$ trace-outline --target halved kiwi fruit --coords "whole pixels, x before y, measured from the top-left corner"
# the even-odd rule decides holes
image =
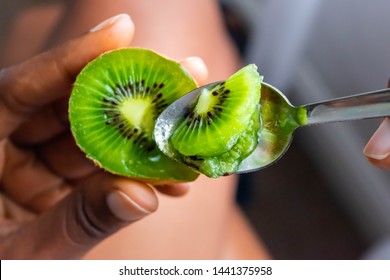
[[[149,50],[134,48],[127,48],[108,52],[89,63],[80,73],[76,79],[69,103],[69,115],[71,126],[71,130],[77,143],[90,159],[94,161],[101,167],[113,173],[152,182],[193,181],[199,174],[183,164],[173,161],[162,153],[157,147],[152,137],[155,121],[159,114],[171,103],[196,87],[195,82],[181,65]]]
[[[242,160],[248,156],[255,148],[258,142],[258,133],[260,129],[260,101],[262,77],[257,71],[256,65],[251,64],[241,69],[226,80],[210,90],[205,89],[200,94],[197,102],[188,112],[185,118],[176,125],[169,142],[178,153],[181,161],[210,177],[217,177],[235,172]]]

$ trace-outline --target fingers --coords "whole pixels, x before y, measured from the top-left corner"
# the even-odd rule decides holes
[[[377,130],[373,135],[365,147],[363,152],[370,162],[378,167],[386,170],[390,170],[390,118],[385,118]]]
[[[200,86],[206,83],[208,76],[208,70],[204,62],[201,58],[197,57],[189,57],[180,61],[180,64],[190,73],[197,83]]]
[[[75,141],[70,132],[64,133],[43,146],[39,152],[40,157],[50,169],[56,174],[68,180],[75,180],[89,175],[100,170],[91,160],[89,160],[76,144]]]
[[[16,147],[11,142],[7,142],[5,148],[5,153],[8,160],[5,162],[3,175],[1,179],[1,184],[4,192],[17,203],[37,213],[40,213],[50,208],[69,194],[74,187],[74,182],[82,179],[101,170],[79,150],[70,134],[65,134],[45,146],[41,152],[39,157],[33,151]],[[172,196],[181,196],[187,193],[190,186],[186,183],[178,183],[174,184],[156,185],[156,189],[160,192]]]
[[[50,171],[36,156],[32,151],[20,149],[14,146],[11,142],[7,142],[5,146],[5,155],[7,159],[4,164],[3,171],[3,175],[0,181],[4,192],[17,203],[36,212],[40,212],[50,207],[65,197],[70,192],[71,188],[63,178]]]
[[[190,188],[190,184],[188,183],[176,183],[176,184],[156,185],[155,186],[158,191],[164,194],[166,194],[170,196],[182,196],[186,194],[189,190]]]
[[[24,121],[12,135],[11,138],[14,141],[19,144],[26,145],[41,143],[53,138],[62,133],[67,129],[69,129],[69,123],[67,114],[68,108],[68,102],[69,98],[68,97],[62,98],[52,104],[46,106],[30,116],[26,121]]]
[[[92,161],[85,157],[85,154],[77,147],[71,134],[65,133],[49,143],[45,144],[40,152],[40,157],[50,169],[56,174],[68,180],[77,180],[86,176],[88,176],[101,170],[99,167],[95,165]],[[154,185],[159,192],[172,196],[181,196],[187,193],[190,187],[189,183],[179,183],[175,184]]]
[[[16,222],[17,224],[32,220],[37,216],[24,208],[17,204],[6,196],[4,194],[0,193],[0,219],[2,223],[7,220],[15,222]],[[2,225],[0,228],[0,236],[5,235],[3,231],[6,227]]]
[[[35,220],[3,241],[0,250],[0,255],[18,259],[60,259],[81,258],[89,249],[124,226],[140,219],[155,211],[158,204],[157,198],[152,188],[147,185],[102,173],[98,173],[82,181],[74,192],[49,211],[44,213]]]
[[[77,39],[71,41],[57,48],[37,56],[29,60],[22,64],[5,69],[0,72],[0,139],[2,139],[11,133],[17,126],[24,119],[36,109],[57,99],[63,96],[67,93],[75,77],[84,66],[88,62],[103,52],[120,47],[128,46],[132,38],[134,31],[134,27],[129,17],[125,15],[119,15],[94,28],[87,34]]]

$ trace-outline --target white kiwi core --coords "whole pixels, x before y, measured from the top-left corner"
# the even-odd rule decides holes
[[[196,105],[195,110],[197,113],[202,115],[207,113],[213,107],[217,101],[215,97],[212,95],[212,91],[208,90],[209,89],[203,88],[201,92]]]
[[[132,124],[134,127],[141,128],[145,132],[150,132],[153,128],[154,121],[151,113],[151,104],[150,100],[140,99],[127,99],[123,101],[120,107],[120,111],[128,122]]]

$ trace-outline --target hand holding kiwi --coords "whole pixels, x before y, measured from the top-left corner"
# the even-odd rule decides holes
[[[87,62],[110,50],[125,47],[130,43],[134,26],[128,16],[122,15],[111,19],[97,29],[47,52],[38,55],[20,64],[1,70],[0,75],[0,200],[1,208],[0,237],[3,241],[0,250],[0,259],[14,259],[79,258],[99,242],[121,228],[155,211],[158,203],[154,189],[150,185],[95,169],[83,170],[83,174],[78,173],[86,163],[90,163],[74,144],[66,121],[69,90],[75,78]],[[166,185],[162,190],[169,195],[180,195],[188,188],[182,184]],[[46,153],[49,146],[53,147],[50,154]]]
[[[236,172],[240,162],[252,152],[257,145],[260,126],[259,103],[262,77],[259,76],[256,65],[248,65],[211,90],[202,92],[195,107],[189,112],[187,117],[178,125],[171,139],[173,146],[182,156],[181,163],[170,159],[159,150],[152,136],[156,119],[167,106],[196,87],[195,83],[189,74],[177,63],[149,50],[134,48],[127,48],[109,52],[89,63],[77,77],[69,103],[69,115],[72,131],[77,143],[90,159],[103,168],[113,173],[150,182],[192,181],[201,173],[213,178]]]

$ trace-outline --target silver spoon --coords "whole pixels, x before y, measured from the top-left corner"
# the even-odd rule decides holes
[[[262,83],[260,104],[262,127],[259,133],[259,142],[253,153],[242,161],[236,173],[252,172],[266,167],[278,160],[287,150],[291,142],[294,131],[299,127],[316,124],[373,118],[390,116],[390,88],[349,96],[301,106],[293,106],[285,96],[285,95],[276,88],[266,83]],[[220,82],[216,82],[201,87],[194,90],[179,99],[166,108],[159,117],[156,122],[154,133],[155,140],[159,148],[163,153],[172,158],[177,160],[180,158],[177,152],[170,143],[169,139],[173,133],[173,129],[178,120],[188,114],[188,111],[196,102],[202,89],[205,88],[210,90]]]

